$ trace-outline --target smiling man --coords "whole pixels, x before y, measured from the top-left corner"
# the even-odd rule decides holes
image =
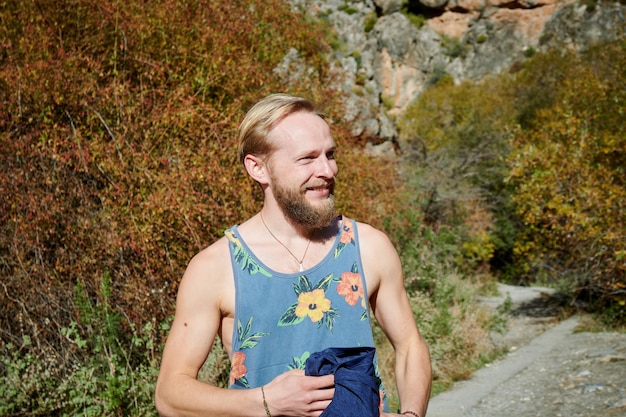
[[[397,254],[386,235],[370,226],[337,214],[334,202],[335,178],[338,172],[335,156],[336,147],[329,126],[309,100],[282,94],[267,96],[249,110],[239,129],[239,156],[247,172],[263,189],[264,203],[261,211],[240,225],[227,229],[224,237],[199,253],[191,260],[180,284],[174,321],[165,348],[156,390],[156,407],[162,416],[301,416],[370,416],[389,415],[384,388],[380,382],[370,321],[370,311],[374,314],[395,350],[395,373],[402,415],[425,417],[431,383],[431,369],[429,353],[415,323],[404,286],[401,265]],[[220,338],[231,360],[229,390],[198,381],[197,374],[211,350],[216,334]]]

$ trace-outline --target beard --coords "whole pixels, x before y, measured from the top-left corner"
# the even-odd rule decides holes
[[[307,228],[316,229],[320,229],[329,226],[336,215],[334,193],[334,182],[330,186],[330,194],[327,200],[318,206],[314,206],[305,198],[304,194],[307,188],[311,187],[311,184],[306,184],[299,189],[288,188],[281,185],[273,177],[273,194],[279,206],[290,220],[296,224]]]

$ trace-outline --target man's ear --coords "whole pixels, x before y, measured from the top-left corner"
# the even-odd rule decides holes
[[[246,170],[252,179],[261,184],[267,184],[269,180],[269,176],[264,158],[251,154],[249,154],[244,157],[244,165]]]

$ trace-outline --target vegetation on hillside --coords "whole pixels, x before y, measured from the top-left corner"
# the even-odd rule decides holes
[[[515,133],[512,143],[513,150],[507,159],[510,170],[507,181],[521,227],[513,245],[512,265],[515,276],[527,282],[546,282],[557,286],[602,315],[606,321],[618,323],[626,321],[626,128],[624,124],[626,109],[626,42],[622,41],[613,44],[595,47],[582,56],[549,54],[537,58],[519,77],[515,89],[520,115],[520,126]]]
[[[425,93],[400,121],[402,162],[367,157],[362,138],[351,138],[341,115],[342,94],[336,91],[326,58],[333,42],[322,22],[295,14],[282,1],[248,2],[187,1],[123,2],[109,0],[33,1],[7,0],[0,11],[0,267],[0,415],[155,415],[152,399],[162,344],[171,319],[178,282],[191,256],[221,236],[223,230],[259,209],[259,190],[244,174],[236,158],[236,128],[244,113],[258,98],[278,90],[303,95],[323,104],[340,149],[339,206],[343,213],[387,230],[400,252],[415,316],[432,351],[437,391],[497,354],[489,344],[488,332],[502,326],[501,319],[475,306],[476,291],[489,291],[493,268],[511,280],[559,282],[575,296],[585,296],[614,319],[623,319],[624,287],[624,133],[620,117],[624,112],[624,43],[599,48],[583,57],[566,55],[537,56],[522,71],[475,84],[452,85],[445,77]],[[229,362],[218,344],[200,376],[217,384],[225,383]],[[393,356],[376,326],[384,379],[391,386]],[[290,48],[298,51],[298,61],[283,61]]]
[[[173,308],[178,282],[191,256],[221,236],[223,230],[259,209],[258,188],[245,177],[236,156],[236,127],[246,110],[263,95],[283,91],[304,95],[322,104],[332,124],[341,153],[342,178],[351,179],[339,188],[339,202],[346,214],[374,223],[396,199],[394,168],[357,150],[364,144],[348,135],[341,121],[339,94],[330,88],[333,84],[325,58],[325,30],[295,16],[284,2],[159,1],[150,3],[88,0],[23,2],[6,0],[0,10],[0,195],[0,312],[2,323],[0,351],[5,360],[1,366],[0,414],[145,415],[153,413],[152,390],[160,349]],[[282,63],[290,47],[298,51],[299,62]],[[285,85],[285,79],[299,79],[298,83]]]
[[[626,166],[626,134],[623,121],[626,103],[625,84],[626,42],[620,41],[606,45],[599,45],[580,55],[562,51],[538,55],[511,73],[457,86],[445,79],[421,96],[407,111],[399,123],[406,149],[411,149],[409,178],[417,185],[425,218],[431,225],[463,223],[470,233],[461,237],[462,264],[474,267],[485,261],[503,280],[526,285],[536,283],[558,287],[568,297],[568,301],[600,314],[605,321],[620,325],[626,317],[626,247],[624,170]]]

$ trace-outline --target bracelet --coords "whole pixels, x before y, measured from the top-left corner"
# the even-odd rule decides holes
[[[263,400],[263,404],[267,417],[272,417],[269,410],[267,402],[265,397],[264,388],[262,385],[261,388],[262,396]],[[419,417],[418,415],[417,417]]]
[[[421,417],[417,413],[410,410],[406,410],[408,411],[405,411],[400,414],[405,415],[409,414],[414,416],[415,417]]]

